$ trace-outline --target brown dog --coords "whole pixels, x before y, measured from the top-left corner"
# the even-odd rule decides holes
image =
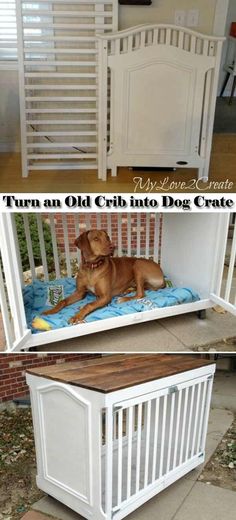
[[[149,288],[157,290],[166,286],[162,271],[159,265],[153,261],[141,258],[129,257],[118,257],[112,258],[114,247],[111,242],[109,237],[105,231],[95,229],[82,233],[75,241],[75,245],[81,250],[82,262],[77,275],[76,282],[77,289],[73,294],[58,303],[54,308],[44,312],[45,315],[57,313],[66,306],[83,299],[87,292],[90,291],[96,295],[96,300],[85,305],[69,322],[75,324],[82,321],[91,312],[108,304],[111,300],[113,296],[130,293],[132,288],[136,288],[136,294],[133,296],[124,296],[119,299],[120,303],[134,299],[142,298],[144,295],[144,289]]]

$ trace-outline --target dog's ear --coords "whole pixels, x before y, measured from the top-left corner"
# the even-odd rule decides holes
[[[85,232],[84,232],[77,238],[76,239],[74,243],[76,247],[78,247],[82,252],[84,256],[88,256],[92,253],[89,241],[88,236],[89,231]]]

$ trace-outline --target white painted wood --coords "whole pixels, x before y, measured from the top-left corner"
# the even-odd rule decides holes
[[[27,382],[30,387],[37,460],[37,483],[40,489],[53,496],[84,517],[98,520],[124,517],[176,480],[203,462],[213,376],[216,366],[212,365],[204,367],[113,392],[105,394],[27,374]],[[171,420],[173,433],[186,408],[184,400],[178,400],[179,411],[172,413],[176,406],[176,401],[171,389],[178,388],[179,393],[185,390],[189,392],[199,384],[204,385],[205,390],[202,394],[201,408],[197,411],[194,397],[195,421],[199,426],[198,437],[199,451],[192,456],[191,452],[194,439],[191,415],[185,414],[186,425],[191,433],[187,458],[183,463],[177,456],[177,466],[173,469],[166,461],[169,456],[171,439],[169,427]],[[118,418],[117,436],[114,430],[114,417]],[[158,478],[153,470],[152,459],[158,469]],[[150,484],[148,465],[154,476]],[[147,410],[147,414],[142,413],[144,406]],[[179,428],[180,438],[184,429]],[[171,409],[167,404],[171,397]],[[178,444],[178,454],[181,442],[181,437]],[[101,426],[105,419],[105,428]]]
[[[99,60],[96,44],[96,32],[102,33],[106,31],[117,29],[117,0],[94,0],[86,1],[82,0],[58,2],[54,0],[43,2],[32,0],[28,5],[20,0],[17,3],[17,24],[18,36],[21,126],[22,160],[22,175],[26,177],[31,169],[97,169],[98,156],[89,154],[93,143],[96,148],[98,141],[98,134],[93,133],[94,139],[84,142],[74,137],[87,135],[81,127],[81,134],[71,134],[74,125],[82,124],[80,115],[84,113],[87,120],[90,113],[94,114],[93,122],[87,124],[98,124],[97,114],[99,101],[97,97],[98,67]],[[49,124],[57,125],[60,113],[60,134],[49,134],[45,121],[50,113],[52,115]],[[64,137],[64,141],[69,153],[65,155],[59,155],[53,154],[53,148],[60,146],[60,135]],[[49,164],[37,164],[40,159],[57,159]],[[73,152],[82,145],[85,153],[81,156]],[[28,121],[30,113],[32,121],[29,135]],[[87,93],[94,89],[95,95],[90,97]],[[43,152],[43,148],[48,148],[47,157]],[[77,91],[74,96],[69,95],[73,90]],[[71,121],[66,116],[73,113]],[[38,125],[40,125],[40,142],[39,139]],[[55,95],[60,89],[60,96]],[[34,153],[29,152],[33,147]],[[45,95],[41,97],[41,90]]]
[[[101,93],[104,98],[104,106],[107,102],[106,79],[107,67],[111,70],[113,79],[111,91],[111,116],[113,123],[113,145],[99,174],[101,178],[106,178],[106,169],[116,170],[118,166],[195,167],[199,169],[199,177],[207,178],[208,174],[217,85],[222,42],[224,38],[204,35],[178,26],[159,24],[149,24],[106,35],[98,35],[100,42],[100,82],[104,81]],[[211,69],[210,94],[210,103],[204,103],[205,75]],[[103,135],[100,139],[99,153],[105,155],[106,147],[101,145],[106,136],[106,112],[99,116],[104,129]],[[202,124],[206,125],[207,120],[206,146],[204,155],[199,154],[202,131]],[[199,48],[196,44],[197,39],[202,42],[203,51],[199,52]],[[111,52],[111,42],[114,42],[116,53]],[[135,49],[132,44],[132,37],[136,38]]]
[[[154,221],[152,216],[145,221],[146,239],[141,245],[141,213],[136,221],[136,215],[122,213],[116,215],[107,213],[106,225],[102,219],[102,215],[97,215],[96,226],[107,230],[116,248],[115,254],[123,254],[159,259],[159,245],[161,237],[161,265],[166,276],[176,287],[191,287],[199,294],[200,300],[195,302],[144,311],[82,324],[32,335],[28,333],[27,342],[23,340],[23,348],[27,349],[33,346],[38,346],[97,332],[166,317],[174,316],[209,308],[217,303],[236,316],[234,264],[236,243],[235,236],[235,230],[231,246],[226,249],[228,232],[230,220],[229,214],[211,213],[180,214],[165,213],[162,217],[162,223],[160,227],[160,216],[155,213],[155,223],[154,244],[151,243],[150,227]],[[19,286],[16,305],[24,308],[22,294],[23,276],[22,265],[14,221],[12,217],[11,231],[14,248],[19,279]],[[52,236],[53,260],[55,267],[55,275],[58,279],[66,274],[61,272],[55,226],[56,214],[50,213],[48,217]],[[71,261],[75,254],[73,240],[69,242],[66,213],[62,216],[64,237],[65,257],[67,275],[71,276]],[[28,214],[24,213],[23,218],[29,262],[33,280],[37,277],[32,245],[32,240]],[[42,226],[42,215],[38,214],[39,240],[43,269],[43,276],[45,280],[49,279],[46,254]],[[91,228],[91,214],[86,212],[85,221],[85,226],[81,227],[82,219],[82,214],[74,213],[73,219],[76,237],[83,231]],[[5,247],[9,231],[8,224],[3,226],[3,239],[0,245],[2,251]],[[118,236],[114,238],[112,230],[112,222],[117,224]],[[22,338],[25,337],[25,317],[20,326]],[[224,266],[226,253],[230,253],[228,271]],[[138,239],[131,249],[131,243],[134,232]],[[12,288],[12,299],[16,301],[15,289]],[[81,257],[79,249],[76,254],[79,263]],[[12,348],[18,348],[20,337]],[[8,266],[9,277],[10,273],[13,268]],[[199,264],[199,252],[201,252],[201,261]],[[11,326],[14,332],[14,323],[10,322]],[[8,280],[6,288],[8,294]],[[6,328],[8,327],[6,315]]]

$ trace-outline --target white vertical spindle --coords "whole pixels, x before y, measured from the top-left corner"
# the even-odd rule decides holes
[[[67,276],[71,277],[72,272],[71,274],[70,254],[69,244],[68,235],[68,229],[66,216],[63,212],[62,216],[62,220],[63,232],[64,239],[65,255],[67,272]]]
[[[235,266],[236,252],[236,223],[234,226],[234,230],[232,244],[231,248],[230,259],[227,277],[225,292],[224,298],[225,298],[228,303],[229,301],[232,288],[233,277],[234,273]]]
[[[192,442],[191,457],[193,457],[195,449],[196,436],[197,432],[197,427],[199,420],[199,411],[200,393],[200,384],[198,384],[197,387],[197,398],[196,409],[195,413],[194,426]]]
[[[23,220],[25,233],[27,248],[28,252],[28,256],[31,274],[32,280],[36,278],[35,265],[31,237],[29,222],[29,218],[28,215],[24,214],[23,215]]]
[[[118,214],[118,223],[117,221],[118,227],[117,225],[118,233],[118,256],[121,256],[122,254],[122,215],[120,214]]]
[[[136,463],[136,494],[139,490],[140,484],[140,469],[141,449],[141,445],[142,425],[142,404],[138,404],[138,409],[137,428],[137,444]]]
[[[200,418],[198,435],[197,442],[197,448],[196,453],[199,453],[200,449],[201,439],[202,430],[204,414],[206,403],[206,395],[207,385],[207,381],[205,381],[201,384],[203,385],[203,390],[202,394],[201,403]]]
[[[121,409],[119,410],[118,411],[118,464],[117,469],[118,473],[117,484],[117,505],[119,506],[122,500],[122,470],[123,440],[123,410]]]
[[[172,449],[173,430],[173,425],[175,406],[175,393],[171,394],[171,401],[170,420],[169,434],[168,445],[167,464],[167,473],[169,472],[170,466],[171,453]]]
[[[51,212],[49,215],[50,228],[51,230],[51,235],[53,251],[54,263],[55,268],[56,278],[60,278],[60,267],[59,260],[57,243],[56,236],[56,231],[54,219],[54,216]]]
[[[159,256],[159,249],[160,231],[160,223],[159,216],[156,212],[155,214],[154,233],[154,261],[158,262]]]
[[[191,396],[190,407],[188,419],[188,423],[187,440],[186,445],[185,462],[189,457],[188,452],[189,454],[190,438],[191,430],[193,414],[193,407],[195,391],[195,385],[192,386]]]
[[[46,251],[44,237],[43,228],[43,224],[42,215],[41,215],[37,213],[36,216],[37,224],[39,239],[40,249],[42,264],[43,265],[44,277],[45,281],[48,281],[49,279],[47,262]]]
[[[157,446],[159,427],[159,398],[157,398],[155,404],[155,416],[154,435],[153,455],[153,460],[152,477],[152,481],[153,483],[156,479],[156,475],[157,455]]]
[[[147,260],[150,256],[150,213],[147,213],[146,216],[146,227],[145,232],[146,236],[145,251],[145,258],[147,258]]]
[[[137,227],[136,225],[137,232],[136,237],[137,235],[137,246],[136,244],[137,257],[140,257],[141,251],[141,239],[140,241],[141,235],[141,215],[139,214],[137,214]]]
[[[151,408],[151,402],[150,399],[147,403],[146,420],[145,428],[146,432],[145,439],[145,461],[144,480],[144,489],[148,484],[149,462],[150,441],[150,428]]]
[[[127,430],[128,442],[127,466],[127,499],[130,497],[131,493],[131,477],[132,457],[132,450],[133,430],[133,406],[132,406],[127,410],[128,412],[128,426]]]
[[[185,395],[183,413],[182,431],[181,440],[181,444],[180,453],[179,464],[183,463],[182,462],[183,456],[183,451],[185,443],[185,434],[187,415],[188,397],[189,392],[189,388],[188,386],[185,390]]]
[[[167,395],[165,395],[163,399],[164,399],[163,404],[162,423],[161,442],[160,458],[159,469],[159,478],[162,476],[163,472],[163,463],[164,457],[165,441],[165,437],[166,421],[167,401]]]
[[[173,470],[176,466],[177,460],[177,454],[179,441],[179,437],[180,419],[181,410],[182,396],[182,390],[180,390],[178,394],[178,399],[177,416],[176,420],[175,439],[174,451],[173,462]]]

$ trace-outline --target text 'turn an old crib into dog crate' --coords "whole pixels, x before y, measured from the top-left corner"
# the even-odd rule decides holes
[[[141,505],[204,461],[208,419],[215,366],[212,362],[181,355],[113,355],[102,358],[28,370],[27,381],[30,387],[37,458],[37,484],[40,489],[57,499],[87,519],[103,520],[122,519]]]

